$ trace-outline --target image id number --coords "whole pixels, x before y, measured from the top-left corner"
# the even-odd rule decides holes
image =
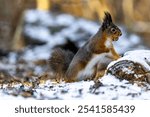
[[[135,110],[135,106],[133,105],[96,105],[98,106],[92,105],[93,106],[85,105],[79,105],[78,108],[78,113],[133,113]]]

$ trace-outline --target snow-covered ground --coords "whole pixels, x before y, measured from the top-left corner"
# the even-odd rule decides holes
[[[78,99],[91,100],[95,99],[98,100],[128,100],[132,99],[135,100],[144,99],[149,100],[150,98],[150,86],[148,85],[144,87],[140,87],[135,83],[136,84],[132,84],[125,80],[121,81],[113,76],[109,75],[107,75],[103,77],[99,80],[103,83],[103,85],[94,91],[95,90],[91,87],[95,84],[94,83],[93,81],[84,81],[73,83],[61,83],[59,84],[53,83],[49,80],[47,81],[43,84],[41,84],[37,87],[33,89],[33,95],[25,98],[23,97],[25,96],[21,93],[15,96],[9,95],[7,94],[10,94],[14,91],[10,89],[4,89],[0,91],[0,99],[18,99],[16,100],[25,99],[58,99],[65,100],[63,99],[80,100]],[[16,85],[15,88],[19,89],[20,87],[20,85]]]
[[[20,83],[14,85],[13,87],[9,88],[8,84],[0,85],[0,99],[57,99],[103,99],[117,100],[120,99],[150,99],[150,86],[141,87],[136,84],[132,84],[125,80],[121,81],[113,76],[109,75],[106,75],[99,80],[104,84],[94,91],[92,87],[95,83],[92,81],[84,81],[72,83],[63,83],[57,84],[52,82],[48,80],[43,83],[39,83],[36,87],[30,87],[30,85],[20,85]],[[33,47],[26,47],[21,57],[21,58],[25,60],[31,68],[35,67],[37,69],[33,69],[37,72],[42,73],[41,68],[34,65],[30,64],[32,60],[33,61],[44,59],[48,59],[50,55],[51,51],[54,46],[66,43],[66,38],[68,38],[72,41],[80,48],[90,36],[96,33],[96,32],[100,26],[100,24],[96,22],[91,21],[80,18],[76,18],[70,15],[66,14],[61,14],[57,15],[53,13],[34,10],[30,10],[25,12],[25,17],[24,34],[31,38],[45,43],[45,44],[41,45],[37,45]],[[122,26],[120,26],[121,30],[123,34],[118,41],[114,43],[114,45],[118,53],[123,54],[129,50],[141,49],[146,48],[142,44],[140,37],[134,34],[130,34],[130,35],[126,33],[126,29]],[[17,57],[18,57],[17,53],[11,53],[8,58],[9,64],[8,66],[9,69],[15,69],[15,65],[17,62]],[[25,93],[29,94],[33,94],[27,98],[24,97],[20,90],[24,86],[24,91],[30,91]],[[0,63],[0,67],[4,69],[5,64]],[[13,93],[14,91],[16,96],[12,95]],[[13,66],[13,68],[9,68],[11,66]],[[31,88],[33,90],[30,92]]]

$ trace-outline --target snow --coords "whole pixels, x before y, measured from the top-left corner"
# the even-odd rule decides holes
[[[17,100],[15,99],[19,100],[23,100],[24,98],[20,96],[17,97],[17,98],[13,96],[9,95],[4,95],[4,94],[1,90],[0,93],[0,100]]]
[[[82,82],[67,84],[69,85],[63,84],[58,84],[61,85],[66,85],[65,90],[69,90],[68,93],[64,94],[62,94],[61,95],[60,90],[57,86],[58,89],[54,90],[57,91],[57,98],[64,99],[75,99],[73,98],[82,99],[103,99],[107,100],[112,99],[145,99],[149,99],[150,94],[150,90],[146,92],[149,93],[146,97],[143,97],[143,95],[139,95],[140,93],[142,94],[143,91],[141,91],[145,89],[143,87],[143,89],[139,87],[135,84],[134,85],[130,84],[128,84],[128,81],[120,81],[114,77],[110,75],[106,76],[104,76],[101,80],[104,86],[103,86],[95,91],[100,93],[97,95],[90,93],[89,89],[94,83],[92,81],[88,82]],[[131,95],[127,95],[131,93],[131,94],[134,93],[138,95],[139,96],[133,97]],[[81,90],[82,88],[82,94],[79,94],[79,90]]]
[[[24,33],[30,37],[34,39],[45,41],[47,44],[39,46],[32,47],[34,48],[27,47],[24,49],[24,53],[21,57],[28,62],[43,59],[48,59],[50,55],[52,49],[55,45],[62,44],[66,42],[66,37],[69,37],[72,41],[77,42],[79,47],[84,44],[86,40],[82,40],[83,36],[88,34],[92,35],[96,33],[100,26],[100,24],[95,22],[90,21],[80,18],[76,18],[70,15],[66,14],[55,15],[50,12],[46,12],[34,10],[29,10],[25,12],[25,21],[26,23],[24,27]],[[109,75],[106,75],[99,80],[104,84],[100,88],[96,89],[94,94],[92,90],[91,92],[91,88],[95,83],[92,81],[83,81],[72,83],[65,83],[63,82],[59,84],[51,82],[49,79],[45,83],[41,83],[36,87],[34,89],[33,97],[29,98],[25,98],[21,96],[16,97],[5,93],[4,90],[7,86],[7,84],[1,86],[0,93],[0,99],[15,99],[19,100],[30,99],[59,99],[86,100],[120,100],[125,99],[123,100],[129,99],[127,100],[134,99],[150,99],[150,86],[148,85],[145,87],[140,87],[135,84],[132,84],[125,80],[121,81],[113,76]],[[141,46],[141,38],[134,34],[130,34],[130,35],[126,33],[126,29],[122,26],[120,26],[123,34],[117,42],[114,42],[115,49],[121,54],[129,50],[132,50],[144,48],[144,46]],[[125,53],[123,58],[122,58],[117,61],[124,60],[132,60],[136,62],[142,63],[146,68],[150,70],[150,65],[149,67],[150,59],[150,51],[146,50],[140,50],[138,51],[132,51]],[[15,69],[16,58],[17,58],[15,53],[11,53],[8,58],[10,65],[5,65],[0,63],[0,68]],[[66,26],[63,29],[53,34],[49,28],[52,27],[56,27],[59,26]],[[35,67],[35,71],[38,73],[42,73],[42,69],[38,67]],[[19,90],[20,86],[19,84],[14,87]],[[109,67],[117,62],[116,60],[109,65]],[[30,89],[30,87],[26,85],[26,90]],[[145,57],[148,60],[145,63]],[[129,72],[131,71],[126,71]]]
[[[24,20],[30,23],[34,23],[39,22],[43,24],[44,26],[48,26],[54,24],[54,19],[53,21],[52,16],[49,12],[45,11],[44,12],[39,10],[27,10],[25,13],[24,19],[26,19]]]
[[[73,83],[63,83],[63,82],[59,84],[55,83],[53,83],[49,80],[45,83],[40,85],[36,88],[33,90],[35,90],[33,98],[27,98],[30,99],[51,99],[70,100],[94,100],[129,100],[150,99],[150,86],[146,87],[140,87],[136,84],[130,84],[129,82],[125,80],[121,81],[113,76],[109,75],[103,76],[100,80],[103,84],[104,85],[97,89],[96,90],[93,94],[90,87],[95,83],[92,81],[84,81]],[[3,92],[1,90],[0,94],[1,99],[9,99],[12,97],[12,99],[15,99],[13,96],[4,96]],[[17,99],[24,99],[23,97],[19,96],[18,97],[15,98]],[[49,87],[53,86],[52,87],[52,88]]]
[[[29,34],[32,38],[34,38],[48,42],[49,40],[50,38],[51,40],[51,36],[48,29],[44,27],[38,26],[33,26],[27,25],[26,24],[25,29],[24,31]]]
[[[149,65],[150,61],[150,50],[135,50],[133,51],[129,51],[124,54],[124,57],[121,58],[116,61],[115,61],[111,63],[110,63],[108,67],[109,67],[115,64],[116,62],[124,60],[130,60],[134,62],[136,62],[142,64],[149,72],[150,68],[150,63]]]

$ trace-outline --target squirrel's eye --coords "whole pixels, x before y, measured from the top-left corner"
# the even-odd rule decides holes
[[[113,32],[117,31],[113,28],[111,28],[111,31]]]

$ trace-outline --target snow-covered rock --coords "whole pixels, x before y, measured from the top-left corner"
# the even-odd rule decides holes
[[[140,81],[138,82],[142,81],[149,82],[150,84],[150,50],[137,50],[133,51],[130,51],[125,53],[123,57],[119,59],[118,60],[111,63],[109,65],[107,69],[107,74],[109,73],[121,79],[125,79],[131,81]]]

